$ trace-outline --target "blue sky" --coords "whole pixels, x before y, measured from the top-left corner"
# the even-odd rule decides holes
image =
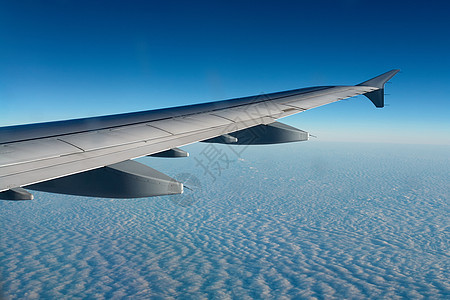
[[[369,101],[362,97],[318,108],[283,120],[319,136],[319,140],[329,141],[338,140],[350,141],[443,144],[450,144],[449,97],[446,90],[450,82],[449,4],[445,1],[379,2],[349,1],[247,1],[205,2],[166,1],[43,1],[1,2],[0,9],[0,126],[134,111],[188,104],[317,85],[342,84],[355,84],[394,68],[402,70],[387,87],[386,109],[375,109]]]

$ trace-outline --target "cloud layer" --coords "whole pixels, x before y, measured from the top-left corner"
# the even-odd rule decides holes
[[[2,231],[0,238],[0,262],[3,296],[8,299],[95,297],[99,299],[163,297],[265,299],[301,297],[354,298],[418,298],[422,297],[445,298],[450,294],[450,239],[449,176],[450,161],[444,148],[408,147],[314,143],[293,145],[249,148],[212,182],[192,161],[147,160],[152,166],[171,175],[181,169],[190,171],[202,180],[202,189],[196,192],[197,201],[189,207],[180,206],[166,197],[132,200],[105,200],[37,193],[35,202],[0,202],[0,216]],[[192,155],[199,155],[200,145],[192,148]]]

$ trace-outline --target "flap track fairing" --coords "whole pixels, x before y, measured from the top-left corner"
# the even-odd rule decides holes
[[[108,198],[140,198],[165,195],[180,194],[183,192],[183,184],[164,174],[143,164],[130,160],[92,170],[28,186],[25,188],[29,189],[47,192],[93,197]]]

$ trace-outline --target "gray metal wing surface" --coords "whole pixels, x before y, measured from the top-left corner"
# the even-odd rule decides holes
[[[393,70],[355,86],[325,86],[299,89],[249,97],[163,109],[107,116],[7,127],[0,128],[0,198],[13,199],[15,194],[18,198],[25,198],[23,188],[72,194],[63,188],[58,189],[58,185],[63,186],[62,178],[99,169],[116,173],[132,174],[142,180],[156,180],[153,185],[163,182],[169,187],[171,181],[156,171],[144,170],[132,164],[125,166],[127,161],[144,156],[160,153],[185,145],[200,141],[212,141],[220,137],[234,136],[244,137],[246,129],[258,126],[271,126],[271,134],[279,136],[280,131],[294,131],[285,126],[273,125],[278,119],[316,107],[358,95],[368,94],[369,99],[378,107],[384,107],[384,84],[399,71]],[[150,193],[136,193],[120,194],[119,198],[154,196]],[[91,175],[86,180],[85,195],[89,196],[90,185],[95,185],[95,178]],[[123,176],[117,175],[119,179],[118,183],[124,185],[124,189],[132,181],[129,176],[123,180]],[[171,193],[182,193],[182,184],[177,188],[170,186]],[[54,181],[53,190],[46,187],[45,181]],[[72,181],[80,184],[81,175]],[[102,177],[102,171],[97,170],[96,176]],[[101,197],[101,191],[91,195]],[[264,138],[265,143],[270,143],[270,139]],[[113,197],[110,192],[104,196]],[[160,196],[161,190],[154,194]],[[66,178],[65,184],[70,185]]]

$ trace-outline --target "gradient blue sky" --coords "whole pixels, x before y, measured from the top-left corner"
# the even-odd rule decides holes
[[[285,122],[318,135],[320,140],[331,141],[335,140],[441,144],[450,144],[450,101],[447,90],[450,84],[450,20],[448,16],[450,5],[445,1],[346,1],[126,1],[0,1],[0,126],[118,113],[189,104],[316,85],[355,84],[394,68],[402,70],[387,87],[387,108],[377,109],[362,97],[336,103],[284,119]]]

